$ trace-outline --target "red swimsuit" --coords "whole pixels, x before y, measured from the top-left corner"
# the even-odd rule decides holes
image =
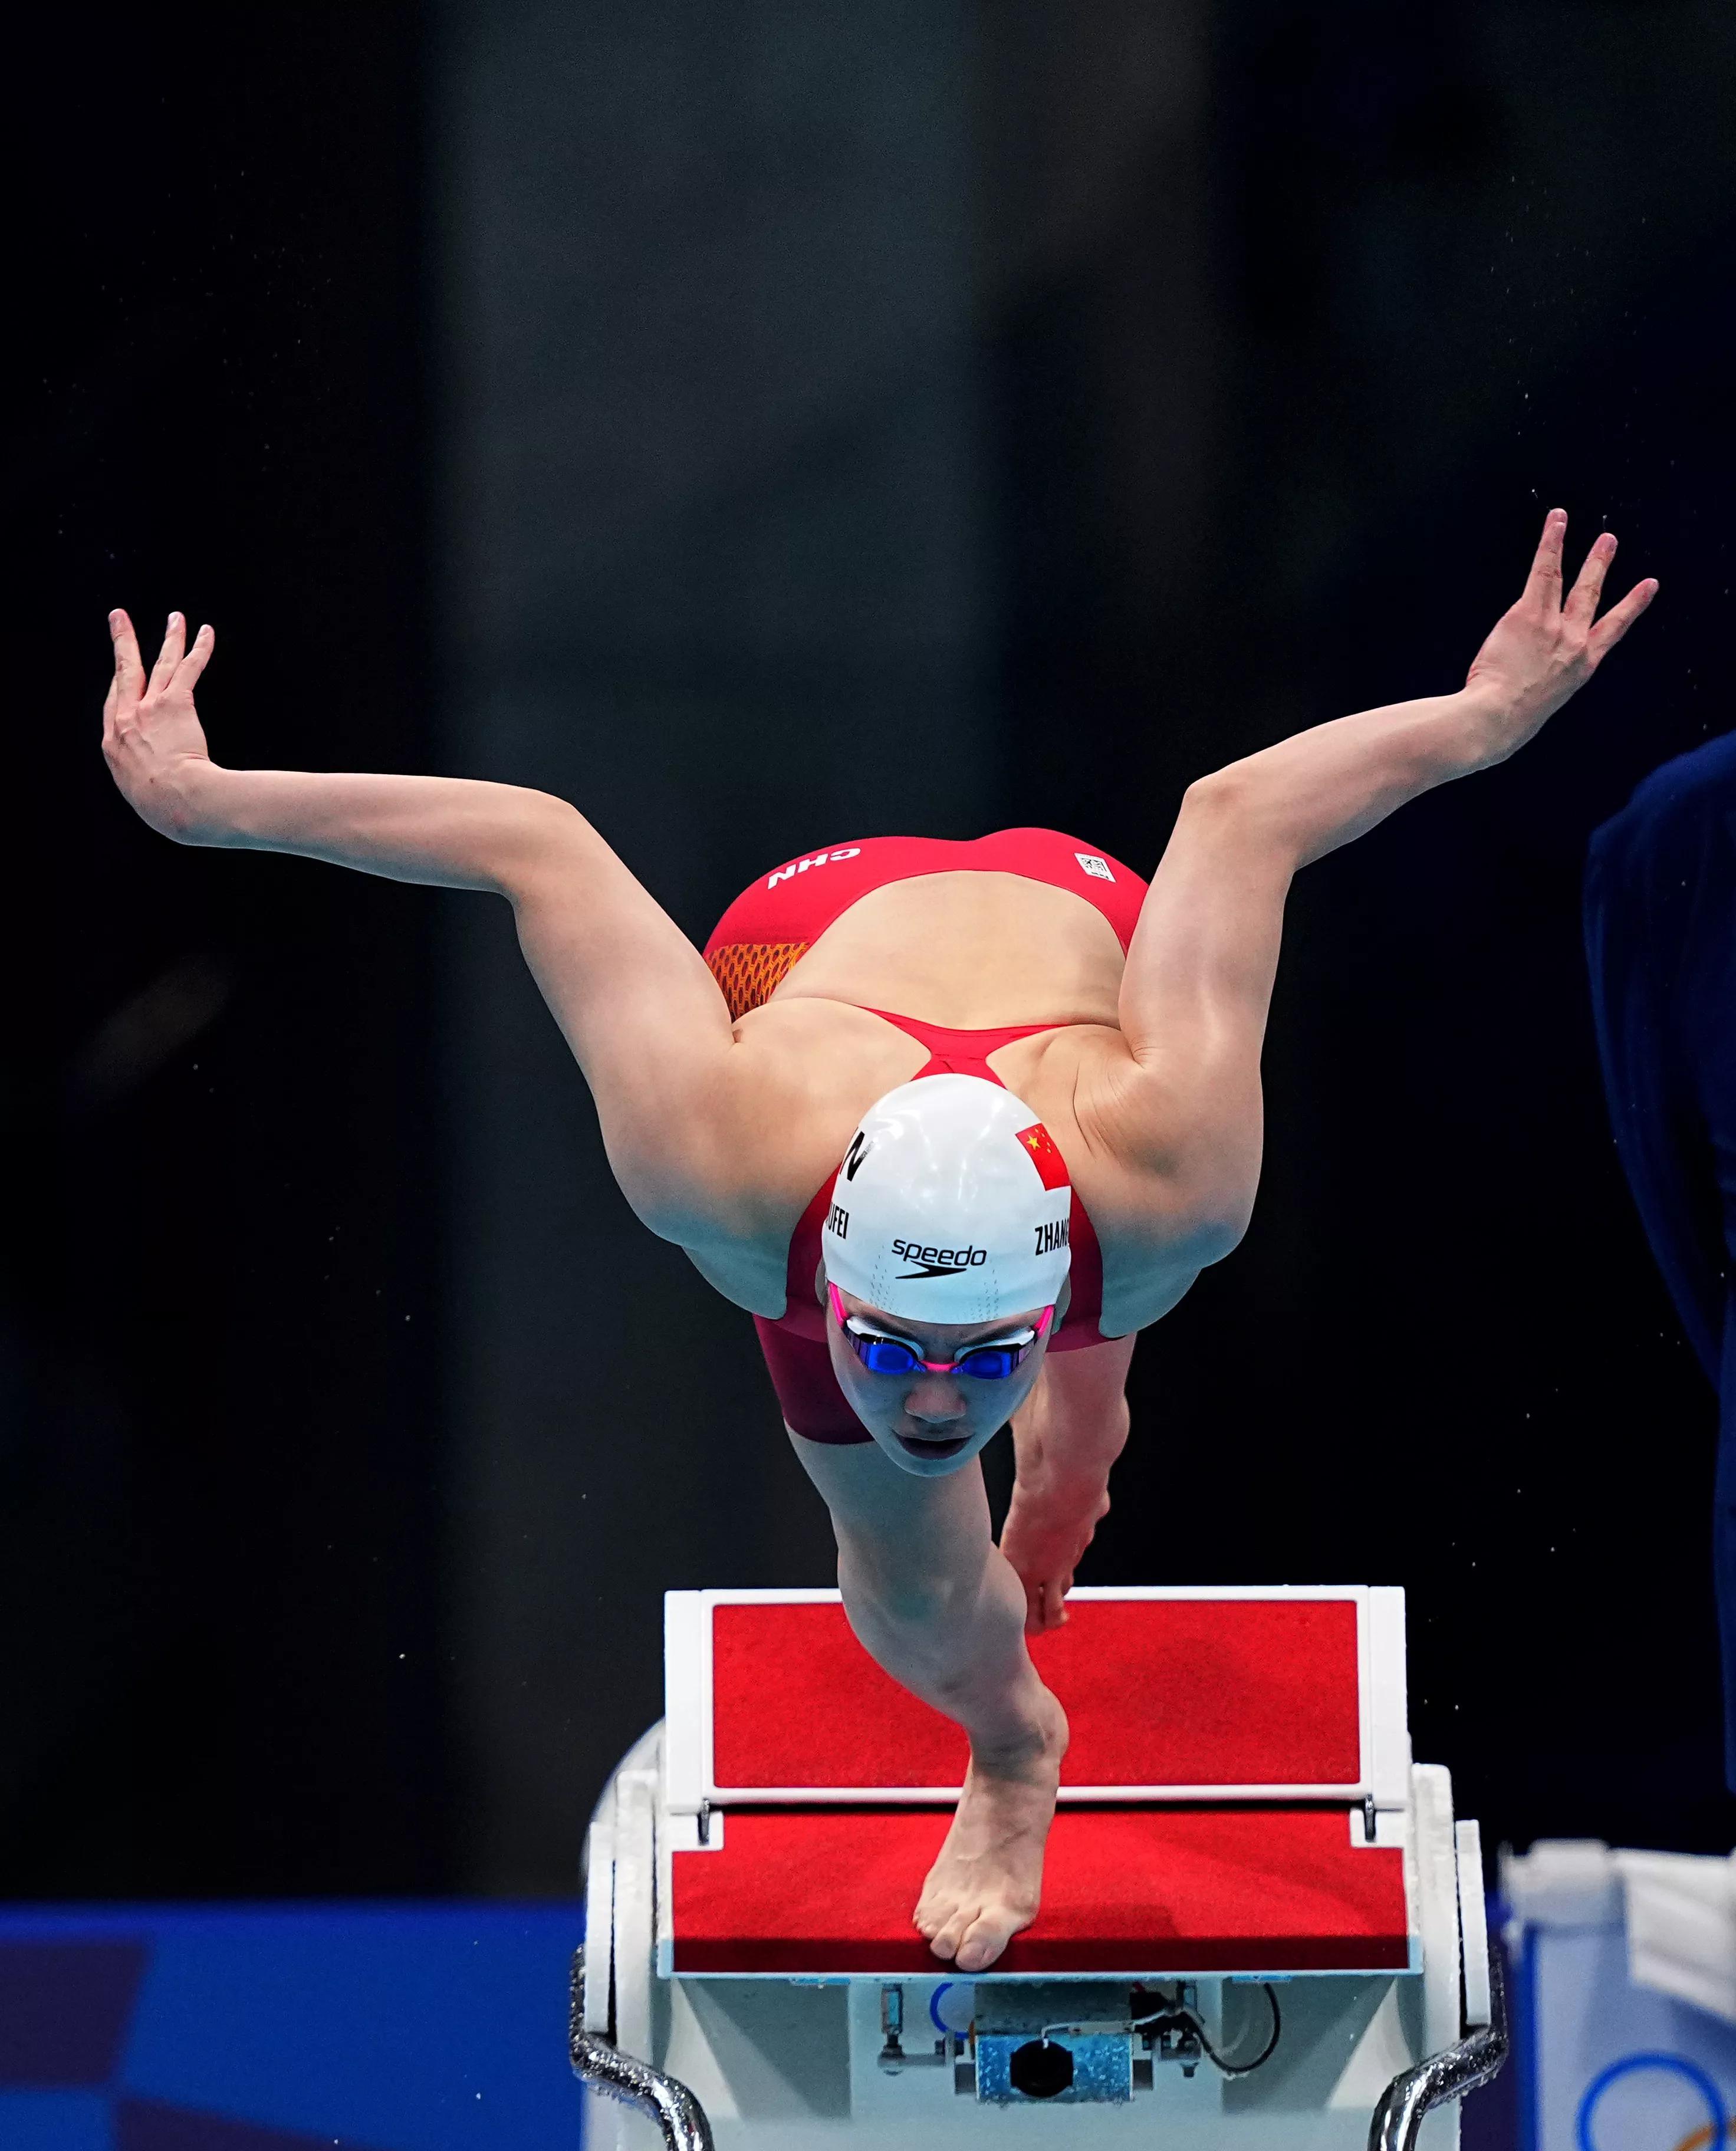
[[[822,849],[785,864],[756,883],[729,907],[703,952],[735,1018],[764,1003],[797,961],[843,912],[871,891],[896,882],[950,871],[1004,872],[1065,888],[1090,900],[1107,919],[1126,950],[1147,886],[1126,866],[1051,830],[1014,828],[968,842],[908,838],[867,838]],[[753,1318],[773,1384],[792,1430],[809,1439],[839,1444],[871,1440],[843,1398],[830,1364],[822,1308],[813,1291],[821,1259],[820,1236],[833,1187],[829,1175],[796,1227],[790,1246],[785,1313],[778,1318]],[[1044,1023],[982,1030],[954,1030],[878,1009],[873,1011],[926,1047],[931,1057],[918,1076],[959,1072],[999,1082],[986,1057],[1003,1045],[1057,1026]],[[1086,1347],[1101,1341],[1101,1264],[1096,1234],[1076,1192],[1071,1204],[1071,1295],[1065,1323],[1050,1342],[1050,1351]]]

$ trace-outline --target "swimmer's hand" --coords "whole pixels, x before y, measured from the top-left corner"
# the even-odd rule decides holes
[[[1000,1546],[1023,1585],[1027,1608],[1025,1634],[1033,1637],[1058,1628],[1066,1622],[1065,1602],[1079,1563],[1110,1506],[1108,1487],[1111,1470],[1127,1439],[1130,1422],[1125,1386],[1136,1339],[1131,1335],[1083,1349],[1046,1356],[1037,1381],[1011,1420],[1016,1480]]]
[[[1064,1601],[1074,1583],[1074,1571],[1111,1504],[1106,1484],[1097,1488],[1075,1488],[1068,1499],[1031,1492],[1016,1484],[1000,1541],[1000,1551],[1013,1566],[1025,1588],[1027,1604],[1025,1635],[1033,1637],[1059,1627],[1067,1620]]]
[[[1593,542],[1573,587],[1563,598],[1563,553],[1567,518],[1564,509],[1550,511],[1524,591],[1495,627],[1472,662],[1466,682],[1467,692],[1486,701],[1490,733],[1488,762],[1501,762],[1530,738],[1587,681],[1650,603],[1659,585],[1654,579],[1642,580],[1601,619],[1596,618],[1604,578],[1617,547],[1614,534],[1604,530]]]
[[[115,781],[128,802],[151,828],[180,843],[213,842],[215,834],[208,820],[209,780],[214,768],[194,701],[194,687],[214,650],[214,631],[209,625],[200,627],[190,649],[186,649],[185,617],[172,612],[155,666],[147,680],[131,621],[124,611],[117,610],[109,616],[115,668],[104,708],[103,752]]]

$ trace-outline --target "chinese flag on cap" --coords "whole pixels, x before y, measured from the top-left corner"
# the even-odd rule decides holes
[[[1052,1191],[1070,1186],[1068,1170],[1057,1146],[1045,1127],[1040,1121],[1016,1132],[1016,1139],[1025,1147],[1034,1161],[1045,1189]]]

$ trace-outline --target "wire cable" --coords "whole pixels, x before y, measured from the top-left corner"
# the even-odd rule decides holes
[[[1271,2012],[1272,2021],[1270,2034],[1262,2052],[1253,2060],[1242,2063],[1232,2063],[1225,2061],[1213,2047],[1203,2027],[1196,2017],[1193,2021],[1201,2045],[1207,2057],[1224,2076],[1235,2077],[1251,2073],[1268,2062],[1277,2047],[1281,2033],[1282,2022],[1278,2002],[1272,1984],[1261,1981]]]
[[[1113,2036],[1138,2032],[1155,2025],[1183,2023],[1190,2028],[1209,2061],[1226,2077],[1236,2077],[1252,2073],[1269,2060],[1278,2046],[1283,2028],[1280,2007],[1272,1984],[1260,1981],[1273,2017],[1270,2032],[1262,2052],[1250,2062],[1237,2063],[1226,2062],[1214,2047],[1197,2013],[1180,2002],[1138,2017],[1118,2022],[1049,2023],[1040,2027],[1037,2037],[1045,2047],[1054,2034],[1083,2036],[1098,2033]]]

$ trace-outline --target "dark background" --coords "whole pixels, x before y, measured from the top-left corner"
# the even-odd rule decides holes
[[[566,1888],[590,1796],[656,1708],[663,1587],[829,1581],[824,1517],[786,1452],[745,1323],[631,1222],[608,1182],[582,1085],[518,968],[504,910],[283,861],[175,850],[129,817],[96,752],[109,605],[215,620],[220,648],[200,700],[219,757],[261,764],[460,769],[546,783],[576,798],[695,935],[765,865],[844,834],[1050,822],[1151,869],[1187,781],[1307,722],[1452,685],[1520,580],[1545,507],[1567,506],[1575,554],[1605,520],[1663,596],[1606,674],[1515,763],[1420,802],[1298,883],[1268,1046],[1269,1163],[1248,1240],[1141,1347],[1131,1445],[1083,1581],[1398,1581],[1410,1591],[1414,1737],[1495,1840],[1552,1834],[1727,1850],[1708,1544],[1713,1405],[1652,1273],[1616,1164],[1599,1091],[1577,919],[1586,837],[1647,769],[1730,723],[1731,266],[1736,249],[1736,32],[1727,10],[1675,0],[1310,8],[1242,1],[703,7],[258,5],[245,11],[67,12],[21,34],[5,476],[14,680],[7,726],[6,1213],[0,1360],[0,1890],[50,1898]]]

